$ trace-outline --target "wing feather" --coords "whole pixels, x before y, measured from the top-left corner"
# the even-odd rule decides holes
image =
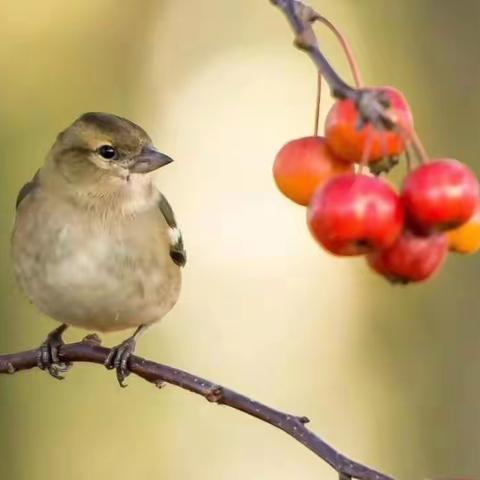
[[[173,210],[167,199],[161,194],[158,206],[170,229],[170,238],[171,242],[170,251],[170,256],[175,263],[181,267],[185,266],[187,259],[186,251],[184,245],[182,234],[178,227]]]

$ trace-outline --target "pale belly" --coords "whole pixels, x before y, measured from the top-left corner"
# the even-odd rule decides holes
[[[17,222],[13,240],[13,255],[17,277],[27,296],[45,314],[60,322],[90,330],[105,331],[116,331],[158,321],[172,308],[178,299],[181,283],[180,269],[170,258],[167,232],[163,221],[145,217],[128,220],[113,229],[97,224],[85,226],[82,221],[59,222],[51,212],[47,223],[40,224],[36,219]],[[20,235],[32,238],[31,242],[18,241]]]

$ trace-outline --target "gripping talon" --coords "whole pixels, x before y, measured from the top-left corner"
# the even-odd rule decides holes
[[[72,368],[70,363],[61,361],[59,355],[59,349],[64,343],[62,337],[63,332],[67,329],[67,325],[63,324],[48,335],[46,340],[39,348],[37,359],[37,366],[42,370],[47,370],[52,377],[59,380],[63,380],[64,378],[63,374]]]
[[[141,325],[132,336],[117,346],[112,348],[107,357],[104,364],[107,369],[115,369],[118,382],[122,388],[126,388],[125,380],[131,373],[129,366],[129,360],[135,349],[137,340],[143,331],[148,327],[144,325]]]
[[[123,389],[127,386],[124,382],[126,378],[130,375],[130,370],[128,364],[129,359],[135,349],[136,343],[135,337],[131,337],[119,345],[112,348],[105,362],[106,369],[116,369],[117,380],[119,384]]]

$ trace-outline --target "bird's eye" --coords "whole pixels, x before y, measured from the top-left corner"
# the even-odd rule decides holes
[[[115,159],[117,156],[117,150],[113,147],[109,145],[104,145],[100,147],[99,147],[97,151],[103,158],[110,160]]]

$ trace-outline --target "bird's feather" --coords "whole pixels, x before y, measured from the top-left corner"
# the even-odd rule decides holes
[[[187,258],[182,235],[177,225],[174,213],[168,201],[164,195],[161,195],[158,205],[170,229],[171,229],[170,234],[171,243],[170,250],[170,256],[175,263],[181,267],[185,266]]]

